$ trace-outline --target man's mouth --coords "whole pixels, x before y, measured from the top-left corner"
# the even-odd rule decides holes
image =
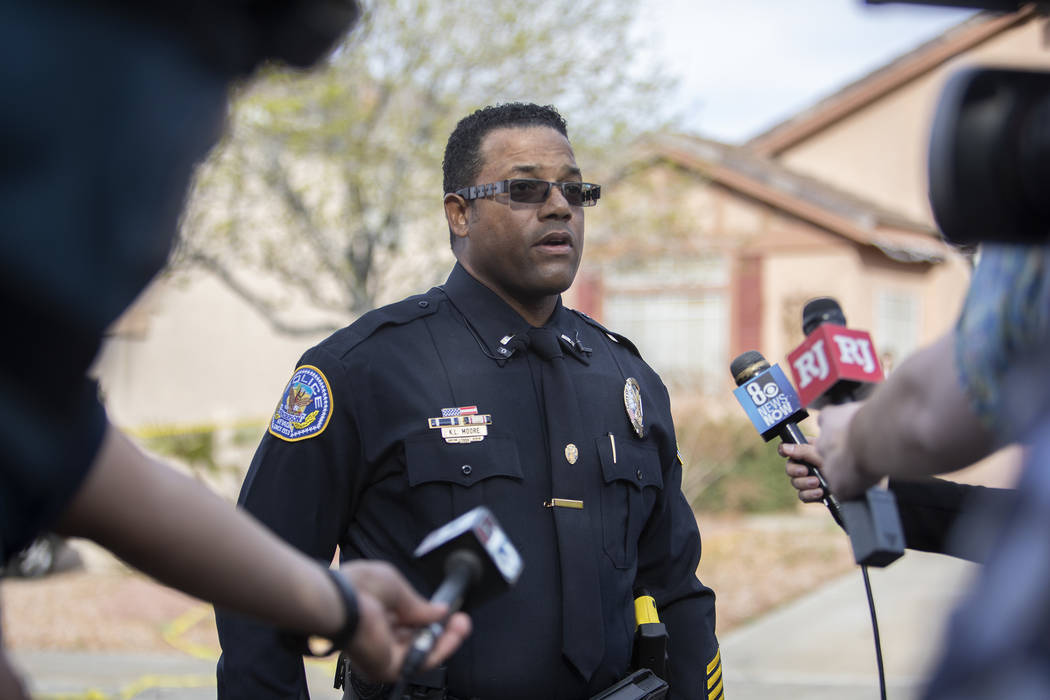
[[[552,251],[563,251],[571,249],[573,246],[572,236],[566,232],[552,232],[544,236],[538,241],[536,245],[541,248]]]

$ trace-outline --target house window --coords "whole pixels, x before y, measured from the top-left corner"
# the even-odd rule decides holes
[[[904,358],[918,348],[920,327],[920,302],[916,293],[904,291],[884,291],[877,293],[876,304],[876,317],[874,342],[885,370],[890,370]]]
[[[729,318],[728,264],[722,255],[678,259],[665,257],[634,264],[629,269],[606,270],[602,320],[611,329],[623,334],[636,344],[645,359],[668,384],[686,385],[700,391],[719,391],[724,389],[728,350]]]

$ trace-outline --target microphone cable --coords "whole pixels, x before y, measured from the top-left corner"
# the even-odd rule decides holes
[[[861,565],[862,576],[864,582],[871,620],[874,639],[874,643],[880,691],[880,700],[887,700],[883,659],[881,647],[880,635],[878,625],[872,590],[868,573],[868,565]]]

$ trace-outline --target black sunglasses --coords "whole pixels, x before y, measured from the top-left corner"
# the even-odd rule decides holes
[[[546,201],[553,185],[558,187],[570,206],[595,206],[600,196],[600,185],[582,182],[553,182],[535,179],[513,178],[494,183],[467,187],[458,190],[454,193],[468,200],[490,197],[497,194],[508,193],[511,201],[521,203],[542,203]]]

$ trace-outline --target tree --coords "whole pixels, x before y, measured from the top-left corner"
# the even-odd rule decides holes
[[[272,67],[241,88],[232,105],[228,134],[198,174],[173,261],[173,269],[202,268],[215,274],[284,333],[312,332],[344,326],[348,319],[406,291],[439,282],[451,260],[442,208],[441,161],[445,141],[458,119],[482,105],[516,100],[555,104],[567,119],[580,162],[594,163],[594,153],[608,152],[655,122],[653,103],[668,85],[639,73],[629,34],[635,3],[625,0],[535,0],[528,4],[458,0],[393,0],[366,4],[362,23],[324,65],[306,75]]]

